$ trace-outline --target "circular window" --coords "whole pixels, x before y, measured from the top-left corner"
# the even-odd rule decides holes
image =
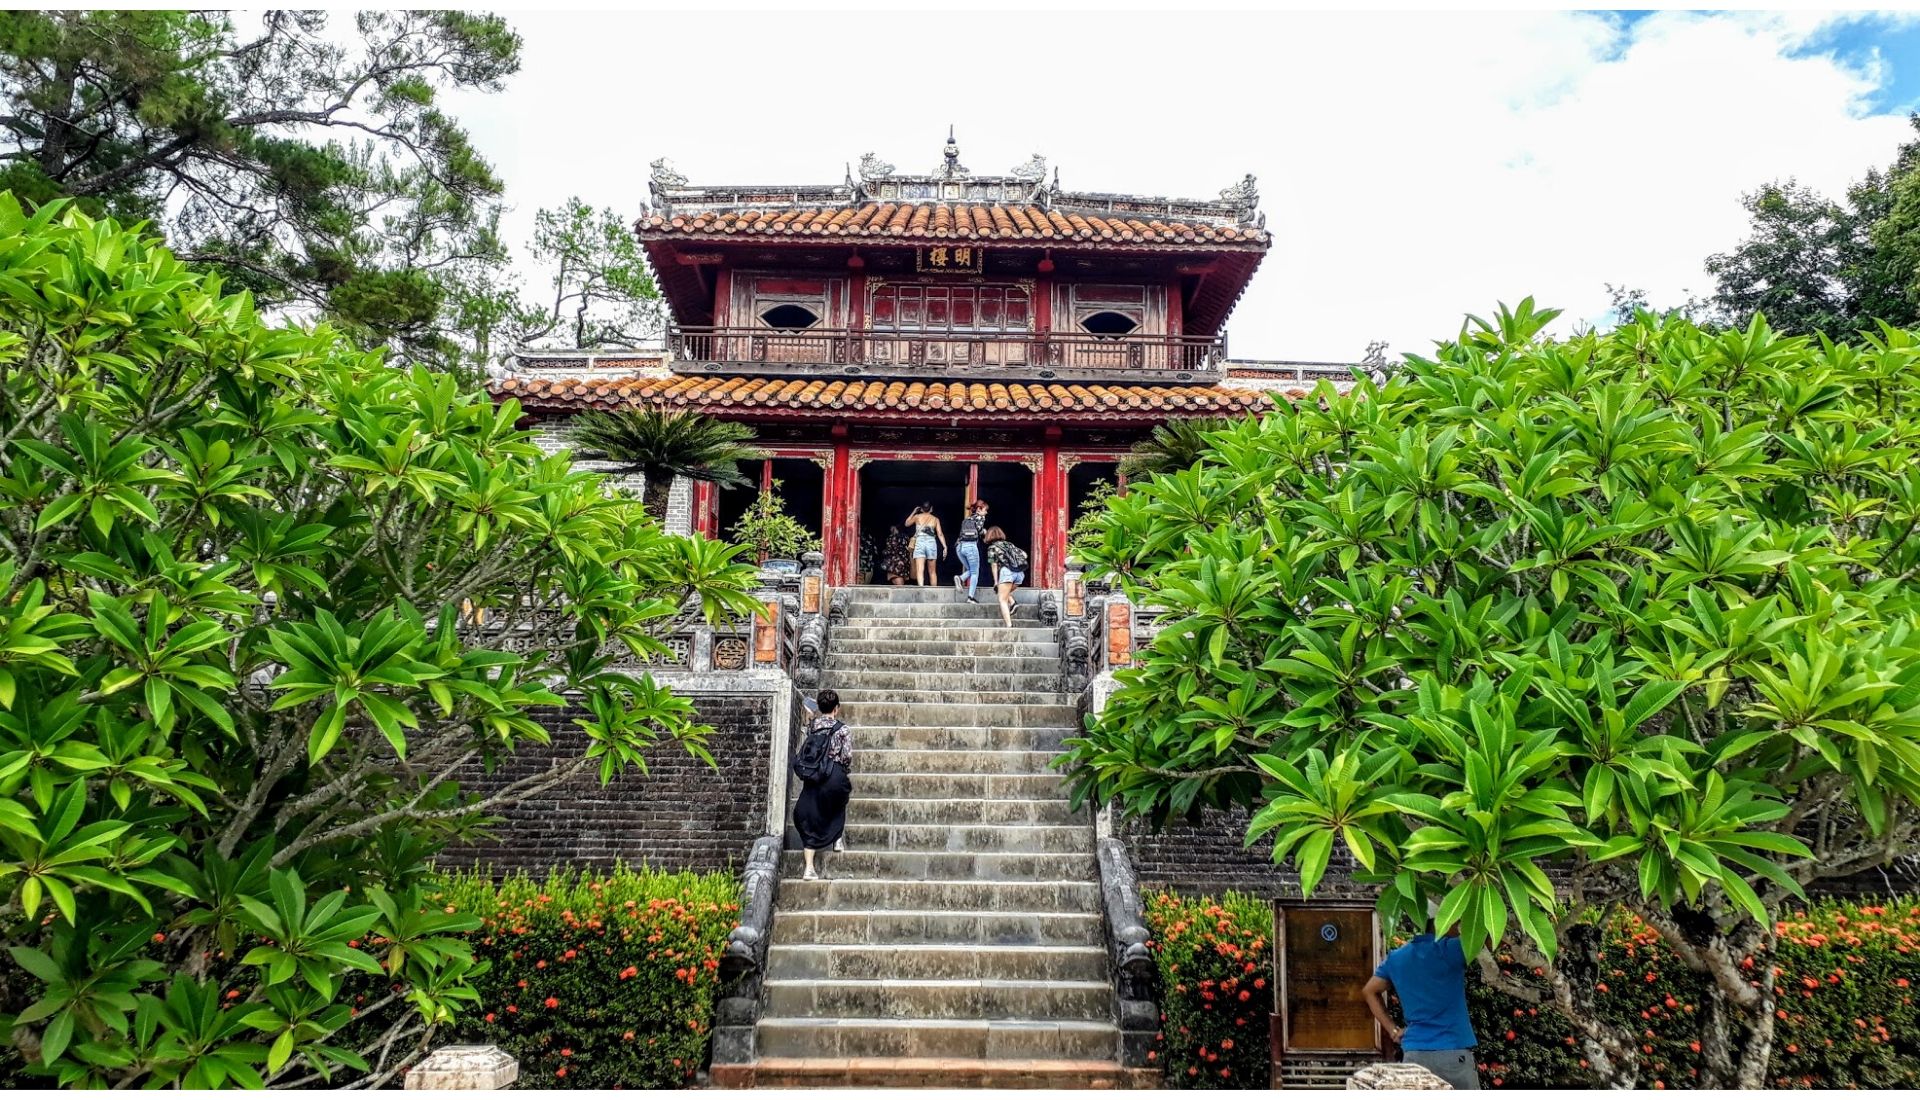
[[[1080,323],[1083,329],[1098,338],[1115,339],[1130,333],[1139,327],[1138,322],[1133,318],[1115,311],[1100,311],[1085,317]]]
[[[819,322],[818,315],[806,307],[794,304],[783,304],[767,309],[761,313],[761,319],[770,327],[784,331],[799,331],[813,326]]]

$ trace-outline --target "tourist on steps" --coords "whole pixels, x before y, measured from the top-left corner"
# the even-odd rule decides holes
[[[957,536],[955,548],[962,570],[956,577],[956,587],[964,592],[969,602],[977,603],[977,584],[981,567],[980,545],[986,524],[988,505],[984,500],[976,500],[970,508]]]
[[[1423,1066],[1456,1089],[1479,1089],[1474,1049],[1478,1043],[1469,1018],[1465,988],[1465,957],[1457,929],[1440,938],[1424,932],[1388,954],[1361,990],[1371,1013],[1390,1037],[1402,1047],[1402,1061]],[[1383,1000],[1388,989],[1397,994],[1406,1026],[1395,1025]],[[1438,912],[1438,905],[1429,905],[1430,918]]]
[[[851,791],[850,770],[852,760],[850,727],[836,715],[840,702],[836,691],[826,688],[807,709],[815,712],[795,756],[794,769],[803,784],[792,815],[803,845],[804,879],[816,880],[815,851],[829,849],[844,851],[843,836]]]
[[[913,562],[915,583],[921,586],[937,585],[937,563],[947,552],[946,540],[939,520],[931,511],[930,503],[921,503],[907,518],[906,525],[914,531]]]
[[[986,529],[983,536],[987,560],[994,570],[994,576],[999,605],[1005,625],[1011,629],[1015,589],[1025,581],[1029,560],[1027,554],[1007,539],[1003,530],[996,525]]]

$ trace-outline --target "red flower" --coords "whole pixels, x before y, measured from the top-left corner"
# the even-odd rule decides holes
[[[559,1002],[556,997],[550,996],[543,1001],[545,1008],[553,1009],[558,1007]]]
[[[562,1057],[570,1057],[573,1055],[573,1051],[569,1048],[562,1048],[560,1053]]]
[[[510,1004],[506,1006],[505,1011],[510,1014],[517,1014],[517,1005]]]
[[[484,1018],[485,1022],[490,1024],[495,1022],[496,1017],[494,1013],[488,1012]]]
[[[564,1078],[567,1073],[567,1068],[563,1066],[554,1071],[557,1078]]]

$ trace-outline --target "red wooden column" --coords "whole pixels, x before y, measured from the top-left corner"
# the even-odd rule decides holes
[[[718,538],[717,496],[715,486],[710,482],[696,480],[693,484],[692,515],[692,532],[711,538]]]
[[[826,512],[822,526],[827,585],[832,586],[851,584],[856,577],[859,536],[858,515],[852,504],[851,482],[856,473],[851,467],[848,434],[845,424],[835,424],[831,430],[833,448],[826,476]]]
[[[1033,583],[1038,587],[1058,587],[1063,581],[1068,509],[1065,502],[1065,479],[1060,457],[1060,429],[1056,426],[1047,428],[1035,489],[1035,555],[1037,559]]]

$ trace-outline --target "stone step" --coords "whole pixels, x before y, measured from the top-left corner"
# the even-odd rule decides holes
[[[827,684],[838,689],[843,700],[848,698],[847,691],[902,693],[969,691],[974,692],[1037,694],[1063,697],[1060,672],[985,673],[960,669],[882,670],[857,666],[826,670]]]
[[[829,979],[904,979],[1076,981],[1106,983],[1106,951],[1100,946],[984,946],[977,944],[799,944],[776,942],[768,949],[766,977],[773,980]]]
[[[1098,912],[1098,886],[1089,881],[1059,881],[1005,882],[936,880],[910,881],[823,878],[809,881],[789,876],[779,885],[780,908],[797,912],[832,909],[942,909],[982,911]]]
[[[829,633],[826,660],[830,662],[841,656],[938,656],[983,659],[1016,659],[1028,662],[1044,660],[1057,663],[1060,658],[1060,645],[1052,640],[1027,642],[1004,638],[957,639],[950,636],[933,639],[904,639],[887,632],[872,636],[849,633],[859,628],[849,626],[833,627]],[[1011,671],[1038,670],[1024,668]]]
[[[846,609],[849,622],[876,619],[896,620],[905,619],[936,621],[990,621],[996,624],[1001,622],[1000,611],[995,597],[987,593],[983,584],[978,603],[971,603],[952,589],[948,588],[945,602],[884,603],[865,601],[851,601]],[[1039,612],[1036,604],[1016,604],[1013,614],[1016,624],[1024,620],[1039,626]]]
[[[863,744],[858,748],[857,766],[861,776],[886,774],[929,773],[983,775],[1034,775],[1053,774],[1048,766],[1057,754],[1049,751],[959,751],[883,748],[868,748]],[[862,741],[874,740],[869,730],[861,730]]]
[[[1062,777],[1050,774],[977,774],[889,773],[866,770],[866,763],[856,753],[853,783],[855,791],[863,797],[933,799],[1034,799],[1065,798],[1070,793]]]
[[[1103,1020],[1111,1016],[1112,989],[1105,981],[1075,981],[887,978],[879,979],[769,979],[763,982],[763,1011],[775,1016],[786,1017],[964,1020],[972,1019]]]
[[[1013,703],[979,704],[933,702],[863,701],[843,701],[839,717],[858,728],[876,726],[952,728],[1003,727],[1079,727],[1079,715],[1076,706],[1061,703],[1017,704]]]
[[[880,945],[922,944],[1099,946],[1105,944],[1103,919],[1098,912],[1041,912],[886,909],[851,909],[796,911],[783,906],[774,915],[772,944],[857,944]]]
[[[757,1028],[757,1049],[761,1057],[859,1058],[864,1057],[899,1057],[1016,1060],[1040,1058],[1067,1059],[1118,1059],[1118,1030],[1112,1023],[1091,1021],[975,1020],[895,1020],[762,1017]]]
[[[842,704],[882,703],[931,704],[947,707],[998,706],[1067,706],[1069,697],[1064,692],[978,690],[966,687],[917,689],[867,687],[856,674],[845,681],[846,686],[837,688]]]
[[[815,853],[817,868],[831,879],[885,879],[901,881],[968,880],[1003,882],[1062,881],[1094,876],[1096,868],[1091,850],[1081,853],[1014,853],[928,852],[864,850],[853,844],[847,851]],[[799,877],[804,866],[802,852],[789,851],[782,854],[782,870],[789,879]]]
[[[1054,628],[1016,624],[1008,628],[996,620],[965,623],[932,623],[922,619],[875,619],[850,620],[846,625],[831,627],[828,634],[830,650],[843,641],[874,641],[887,640],[918,643],[930,645],[943,642],[980,644],[999,643],[1007,645],[1057,643]]]
[[[855,732],[855,748],[858,753],[867,745],[894,749],[1025,751],[1057,753],[1062,749],[1065,739],[1082,735],[1083,731],[1076,725],[1019,727],[1003,726],[974,727],[904,726],[862,724]]]
[[[849,801],[848,822],[864,824],[1027,825],[1061,825],[1084,824],[1089,821],[1085,811],[1072,812],[1067,798],[1047,799],[1006,799],[960,798],[946,799],[869,797],[861,794],[857,791]]]
[[[961,1058],[789,1058],[762,1058],[750,1065],[715,1067],[712,1079],[716,1088],[850,1089],[855,1088],[1034,1089],[1149,1089],[1159,1087],[1159,1070],[1128,1070],[1111,1060],[1081,1059],[1022,1059],[994,1060]]]
[[[940,603],[952,600],[955,596],[951,563],[942,566],[941,574],[944,584],[939,586],[895,585],[846,585],[835,590],[847,590],[849,603],[900,605],[923,603]],[[1023,586],[1015,591],[1015,604],[1038,604],[1040,590]]]
[[[1058,656],[975,656],[959,654],[934,654],[908,650],[897,652],[859,652],[831,646],[823,664],[823,670],[829,678],[854,673],[865,675],[890,674],[900,675],[1021,676],[1045,676],[1058,679],[1061,663]]]
[[[846,843],[850,849],[874,851],[1079,853],[1092,851],[1094,844],[1093,828],[1088,825],[1047,826],[1027,825],[976,825],[970,826],[848,823],[845,834]]]

